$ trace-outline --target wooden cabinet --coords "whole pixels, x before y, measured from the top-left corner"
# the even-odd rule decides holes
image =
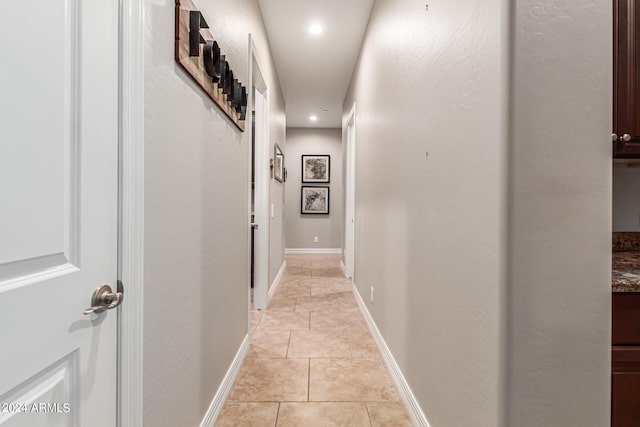
[[[612,403],[611,407],[612,427],[637,427],[640,423],[640,346],[614,346],[612,353]]]
[[[612,369],[611,386],[612,390],[611,411],[611,427],[636,427],[640,425],[640,293],[614,293],[612,300]]]
[[[636,0],[613,0],[614,16],[613,26],[614,30],[613,41],[614,85],[613,133],[616,137],[614,143],[614,158],[640,158],[640,1],[636,6]]]

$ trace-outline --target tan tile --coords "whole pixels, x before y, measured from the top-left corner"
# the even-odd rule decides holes
[[[340,254],[317,254],[309,258],[312,264],[312,265],[323,264],[331,264],[337,266],[339,266],[342,255]]]
[[[349,303],[351,303],[357,306],[357,302],[354,294],[352,293],[354,292],[349,292],[351,293],[346,293],[341,295],[342,302]]]
[[[286,356],[292,358],[301,357],[306,358],[331,357],[336,358],[351,357],[351,353],[347,336],[336,333],[332,333],[313,331],[293,331],[291,337],[289,349]]]
[[[352,286],[352,279],[350,278],[340,277],[342,278],[332,278],[332,282],[337,285],[345,285]]]
[[[283,283],[281,283],[278,287],[278,289],[309,289],[310,291],[311,286],[306,284],[301,283],[304,281],[300,280],[292,280],[294,281],[290,281]]]
[[[383,362],[378,359],[360,358],[362,359],[354,358],[350,359],[310,359],[310,372],[309,401],[397,401],[399,396]]]
[[[290,338],[290,331],[256,331],[251,334],[250,341],[250,347],[246,357],[251,358],[282,358],[286,357]]]
[[[331,278],[322,278],[324,277],[317,278],[313,277],[315,278],[311,278],[299,279],[300,286],[301,285],[305,285],[313,287],[314,286],[329,285],[333,285],[333,279]]]
[[[282,299],[303,297],[311,295],[310,288],[302,286],[298,286],[296,287],[284,287],[276,289],[273,299]]]
[[[253,402],[249,403],[226,403],[215,425],[217,427],[274,427],[276,422],[279,407],[279,403],[258,403]]]
[[[367,326],[359,312],[334,312],[312,311],[310,314],[310,330],[328,330],[348,332],[351,331],[368,331]]]
[[[250,401],[254,402],[275,401],[307,401],[308,391],[308,359],[258,359],[246,358],[242,366],[236,381],[230,393],[229,401]]]
[[[332,285],[312,286],[311,291],[311,296],[330,295],[341,295],[339,296],[345,295],[352,294],[352,289],[350,288],[345,289],[343,286],[339,286],[331,284]]]
[[[399,402],[369,402],[367,405],[372,427],[412,427],[412,423],[403,404]]]
[[[377,346],[369,331],[353,331],[346,334],[350,346],[351,356],[356,358],[365,357],[381,357]]]
[[[335,426],[354,427],[369,427],[370,423],[365,403],[333,403],[281,403],[278,415],[277,427],[331,427]]]
[[[287,264],[285,269],[300,268],[309,267],[311,266],[311,262],[303,257],[297,256],[286,256],[285,259]]]
[[[287,263],[287,268],[291,267],[300,266],[311,266],[312,260],[307,256],[309,255],[296,254],[292,254],[294,255],[285,255],[285,259]]]
[[[311,272],[311,277],[322,277],[337,278],[344,277],[344,276],[340,268],[334,268],[322,268],[316,269],[314,268]]]
[[[278,288],[285,287],[298,286],[300,281],[300,278],[296,277],[287,277],[283,276],[280,281],[278,285]]]
[[[314,273],[321,270],[338,270],[342,273],[340,269],[340,265],[334,262],[326,261],[321,261],[317,262],[313,262],[311,265],[311,273],[312,278]]]
[[[285,272],[283,273],[283,277],[288,278],[298,278],[311,277],[311,269],[306,267],[289,267],[291,268],[286,268]]]
[[[296,303],[295,310],[297,312],[324,311],[340,311],[340,299],[332,296],[317,296],[315,297],[308,297],[298,298]]]
[[[258,326],[261,319],[264,314],[264,312],[263,311],[255,310],[251,310],[251,331],[255,331]]]
[[[268,305],[268,311],[294,311],[296,303],[296,297],[283,297],[277,298],[275,297],[271,299]]]
[[[349,293],[353,293],[353,287],[351,284],[339,283],[334,283],[333,285],[336,290],[343,292]]]
[[[309,313],[300,313],[283,311],[281,312],[275,311],[273,312],[267,311],[263,316],[256,330],[258,331],[291,330],[309,330]]]
[[[340,311],[342,311],[360,313],[360,309],[358,305],[355,301],[354,299],[350,299],[344,297],[339,300],[339,307]]]

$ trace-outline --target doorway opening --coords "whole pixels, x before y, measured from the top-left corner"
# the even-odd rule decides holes
[[[250,309],[264,310],[267,306],[268,300],[269,227],[269,182],[270,178],[269,159],[269,113],[268,90],[257,58],[253,41],[250,34],[249,39],[249,79],[250,83],[249,94],[249,103],[252,113],[252,124],[249,128],[250,132],[251,150],[249,157],[249,180],[250,184],[249,193],[249,217],[251,224],[249,235],[249,283],[249,303]]]

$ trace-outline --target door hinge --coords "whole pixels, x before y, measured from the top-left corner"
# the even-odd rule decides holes
[[[117,280],[117,291],[115,292],[124,293],[124,288],[123,284],[121,280]]]

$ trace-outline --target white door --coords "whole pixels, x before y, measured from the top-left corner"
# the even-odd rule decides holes
[[[116,426],[116,310],[84,315],[94,289],[103,284],[116,288],[117,250],[118,32],[118,2],[106,0],[7,0],[0,2],[0,51],[2,55],[0,70],[0,328],[0,426],[50,427],[63,426]]]
[[[266,93],[262,93],[257,87],[254,92],[256,117],[255,154],[256,163],[255,168],[255,203],[254,207],[255,221],[259,226],[255,231],[254,286],[254,309],[265,310],[268,304],[268,297],[269,241],[270,224],[269,213],[269,186],[270,178],[269,161],[270,155],[269,151],[268,104]]]

